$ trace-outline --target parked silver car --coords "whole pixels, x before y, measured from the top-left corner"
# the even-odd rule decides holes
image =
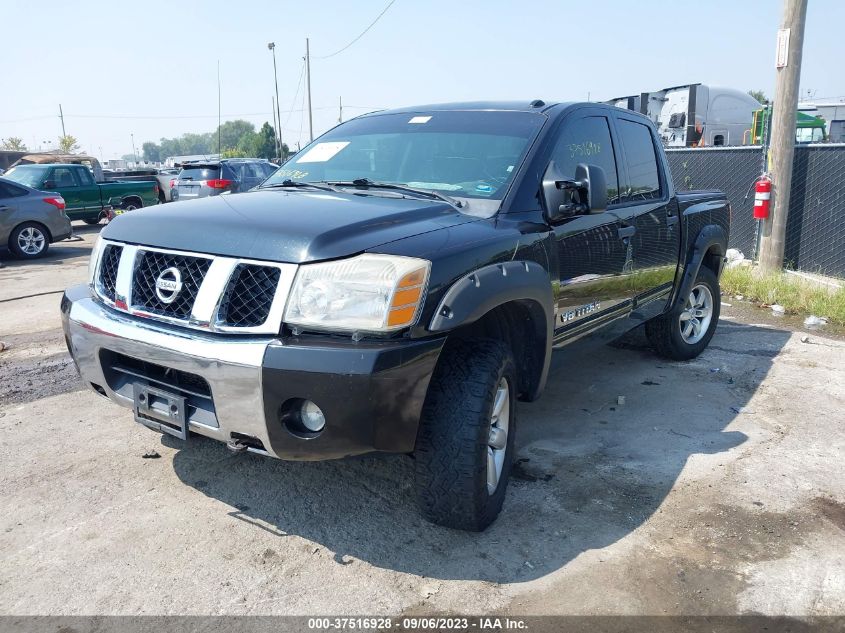
[[[28,259],[43,256],[48,250],[50,243],[66,239],[72,235],[71,221],[65,213],[65,202],[60,194],[40,191],[4,178],[0,178],[0,245],[6,244],[12,253],[19,258]]]
[[[245,192],[261,183],[277,170],[277,166],[264,159],[241,158],[189,163],[184,163],[177,179],[176,186],[172,192],[173,200],[185,200],[217,195],[227,192],[234,193]]]

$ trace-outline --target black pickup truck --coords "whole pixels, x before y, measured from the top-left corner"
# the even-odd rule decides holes
[[[379,451],[414,455],[417,501],[424,516],[439,524],[469,530],[483,530],[501,510],[514,451],[516,400],[536,400],[545,387],[552,351],[578,341],[606,341],[642,324],[657,353],[676,360],[692,359],[709,344],[720,314],[719,280],[728,241],[730,206],[721,192],[676,192],[653,123],[636,113],[594,103],[543,103],[472,103],[419,107],[374,113],[338,125],[298,153],[256,191],[240,196],[209,197],[121,216],[105,228],[92,256],[88,283],[66,290],[61,308],[68,347],[85,382],[98,393],[133,410],[137,422],[184,439],[198,433],[227,443],[230,449],[292,460],[321,460]]]

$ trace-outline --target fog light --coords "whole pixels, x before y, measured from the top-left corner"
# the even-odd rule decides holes
[[[316,433],[321,431],[325,425],[325,417],[321,409],[313,402],[309,400],[305,400],[301,406],[299,413],[300,420],[303,426],[309,431]]]

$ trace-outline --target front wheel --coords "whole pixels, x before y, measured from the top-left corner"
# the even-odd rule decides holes
[[[481,531],[494,521],[501,509],[511,468],[515,433],[516,369],[509,347],[500,341],[476,339],[448,341],[430,383],[420,422],[415,452],[415,480],[417,503],[424,516],[434,523],[457,529]]]
[[[652,345],[661,356],[676,360],[688,360],[696,357],[707,347],[714,333],[720,315],[721,297],[718,277],[711,269],[702,266],[690,292],[683,303],[671,311],[646,323],[646,335]]]

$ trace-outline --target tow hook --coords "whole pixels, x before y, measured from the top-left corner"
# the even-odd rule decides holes
[[[226,445],[229,450],[233,453],[238,454],[247,451],[248,446],[241,442],[240,438],[232,438],[227,441]]]

